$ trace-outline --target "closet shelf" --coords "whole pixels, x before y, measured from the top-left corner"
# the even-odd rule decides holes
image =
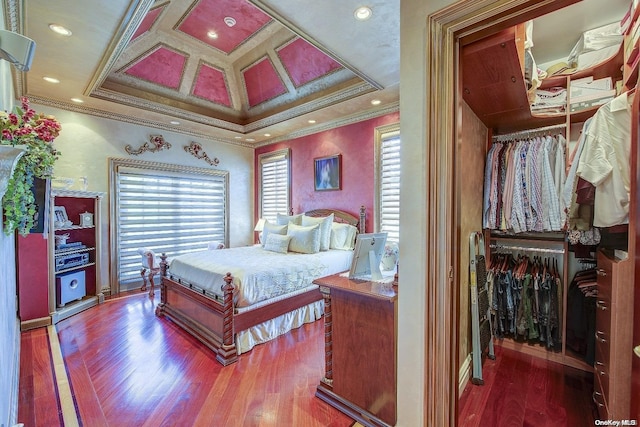
[[[466,45],[461,50],[462,90],[464,100],[484,124],[496,134],[518,131],[524,129],[554,125],[570,122],[584,121],[595,113],[596,107],[569,114],[569,112],[549,115],[535,114],[531,112],[524,76],[524,25],[519,25]],[[545,79],[540,89],[555,87],[569,88],[572,80],[591,76],[595,79],[612,77],[613,81],[622,80],[622,70],[624,49],[622,45],[617,54],[602,63],[569,75],[556,76]]]
[[[499,230],[490,230],[490,238],[493,240],[497,239],[504,240],[516,240],[525,244],[528,242],[553,242],[562,243],[566,240],[566,236],[564,232],[527,232],[515,234],[515,233],[504,232]]]

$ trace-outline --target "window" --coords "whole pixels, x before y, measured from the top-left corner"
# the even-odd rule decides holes
[[[375,138],[376,148],[376,189],[377,195],[376,199],[377,231],[388,233],[388,240],[397,243],[399,239],[400,205],[400,145],[401,147],[399,124],[376,128]]]
[[[278,213],[288,214],[291,205],[290,198],[290,156],[289,149],[286,149],[264,154],[259,157],[260,171],[259,187],[260,191],[259,200],[260,206],[259,217],[275,223],[276,219]]]
[[[193,251],[206,249],[210,241],[224,242],[228,247],[227,213],[228,172],[222,171],[122,159],[110,159],[112,222],[111,228],[112,250],[112,278],[117,278],[116,292],[139,286],[141,281],[141,258],[138,248],[149,248],[157,254],[164,252],[170,257]]]

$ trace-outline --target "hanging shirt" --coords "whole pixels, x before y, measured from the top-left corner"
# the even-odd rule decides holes
[[[578,210],[576,205],[575,207],[575,199],[577,179],[576,175],[581,154],[584,147],[584,142],[593,117],[589,117],[584,123],[579,140],[570,158],[571,165],[565,181],[561,199],[562,205],[562,211],[564,215],[564,224],[569,230],[574,228],[571,222],[571,218],[576,216]]]
[[[554,146],[558,143],[552,137],[548,136],[543,138],[541,149],[542,167],[541,188],[543,212],[543,227],[545,231],[559,231],[561,228],[561,220],[559,200],[555,186],[553,171],[550,160],[550,154],[552,146]]]
[[[593,225],[597,227],[608,227],[620,224],[628,224],[629,220],[631,122],[631,106],[626,92],[598,109],[588,129],[582,154],[581,154],[577,171],[577,175],[594,185],[596,188]]]

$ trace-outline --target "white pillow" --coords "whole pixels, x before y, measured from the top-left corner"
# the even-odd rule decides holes
[[[264,226],[261,239],[262,244],[263,248],[270,233],[281,235],[287,235],[287,225],[283,225],[273,224],[266,220]]]
[[[312,217],[304,215],[303,214],[301,226],[309,226],[318,224],[320,227],[320,251],[327,251],[330,247],[331,227],[334,217],[333,213],[326,217]]]
[[[283,235],[271,233],[268,236],[263,249],[270,251],[286,254],[288,252],[288,248],[291,237],[287,235]]]
[[[355,246],[355,242],[357,233],[357,228],[349,224],[343,223],[338,223],[334,222],[332,224],[330,245],[330,249],[349,250],[353,250]]]
[[[301,222],[302,214],[295,215],[291,215],[291,216],[278,213],[276,219],[276,223],[280,225],[288,225],[289,221],[297,225],[302,225]]]
[[[300,226],[290,223],[286,234],[291,237],[289,244],[289,251],[301,253],[316,253],[320,251],[320,225],[318,224],[311,226]]]

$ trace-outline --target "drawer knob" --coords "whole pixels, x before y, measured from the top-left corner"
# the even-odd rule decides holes
[[[602,394],[596,391],[595,390],[592,396],[593,401],[598,407],[602,407],[605,405],[599,400],[601,400]]]
[[[608,310],[607,309],[607,306],[606,301],[602,300],[597,300],[596,303],[596,307],[601,310],[604,311]]]
[[[595,336],[596,340],[600,342],[601,343],[606,343],[607,341],[606,339],[601,336],[603,336],[605,335],[604,332],[600,331],[596,331]]]

